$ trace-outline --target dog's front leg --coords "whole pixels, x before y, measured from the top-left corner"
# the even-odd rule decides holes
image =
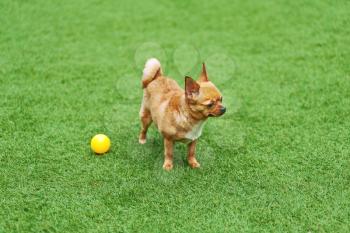
[[[172,140],[165,138],[164,139],[164,156],[165,156],[164,160],[163,169],[167,170],[165,171],[170,171],[173,167],[173,146],[174,142]]]
[[[200,167],[200,165],[197,160],[196,161],[195,154],[196,140],[192,141],[192,142],[188,144],[188,155],[187,160],[188,158],[188,163],[191,167],[192,168],[196,168]]]

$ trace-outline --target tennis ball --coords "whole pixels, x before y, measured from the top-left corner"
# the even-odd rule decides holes
[[[111,143],[109,138],[106,135],[102,134],[96,134],[91,140],[91,149],[97,154],[102,154],[107,152],[110,148]]]

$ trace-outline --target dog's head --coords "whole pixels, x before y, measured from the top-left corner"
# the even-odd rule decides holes
[[[208,76],[206,70],[205,64],[203,62],[202,71],[197,81],[193,80],[191,77],[185,76],[185,90],[186,100],[191,110],[196,113],[200,114],[204,117],[214,117],[223,115],[226,111],[226,108],[223,106],[222,101],[223,98],[221,93],[211,81],[209,81]]]

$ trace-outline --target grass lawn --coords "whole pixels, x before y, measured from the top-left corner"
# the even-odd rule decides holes
[[[349,1],[199,1],[87,1],[1,0],[0,6],[0,232],[350,232],[350,5]],[[223,93],[228,112],[221,118],[209,119],[197,147],[197,154],[202,169],[191,170],[186,163],[186,147],[182,144],[176,144],[174,170],[168,173],[162,170],[163,154],[162,138],[153,126],[150,130],[147,145],[138,145],[139,120],[138,115],[142,92],[140,82],[143,63],[150,56],[157,56],[164,66],[165,73],[184,85],[184,75],[198,76],[201,61],[206,61],[209,76]],[[104,156],[96,156],[91,152],[89,144],[91,136],[102,132],[111,138],[113,148]]]

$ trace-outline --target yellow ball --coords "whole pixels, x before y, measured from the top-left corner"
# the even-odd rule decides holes
[[[91,148],[95,153],[100,154],[106,153],[110,148],[111,143],[109,138],[106,135],[102,134],[98,134],[94,136],[91,141]]]

